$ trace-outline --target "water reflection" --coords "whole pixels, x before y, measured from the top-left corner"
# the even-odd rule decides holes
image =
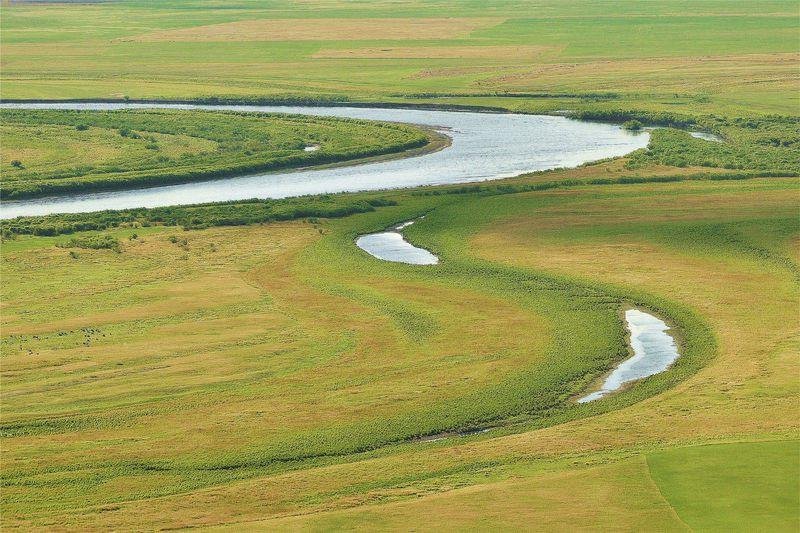
[[[619,389],[625,384],[665,371],[679,356],[676,344],[672,336],[667,333],[670,328],[663,321],[652,315],[636,309],[630,309],[625,312],[625,317],[630,336],[630,344],[635,354],[621,363],[617,367],[606,379],[600,389],[579,399],[577,403],[584,403],[599,399]]]
[[[356,241],[357,246],[371,255],[381,260],[418,265],[429,265],[438,264],[438,257],[426,250],[414,246],[403,238],[401,231],[416,221],[409,221],[398,225],[386,231],[360,236]]]

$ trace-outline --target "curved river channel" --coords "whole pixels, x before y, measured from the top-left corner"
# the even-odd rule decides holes
[[[279,198],[315,194],[360,191],[472,182],[509,177],[532,171],[575,166],[598,159],[620,156],[647,145],[650,134],[626,132],[619,125],[586,122],[555,116],[385,108],[152,104],[73,103],[7,104],[0,104],[4,108],[105,110],[152,108],[226,110],[331,116],[410,123],[431,127],[451,137],[452,145],[439,151],[419,156],[364,164],[314,170],[283,171],[174,185],[119,191],[76,194],[27,200],[2,202],[0,218],[70,212],[86,212],[103,210],[176,205],[258,198]]]

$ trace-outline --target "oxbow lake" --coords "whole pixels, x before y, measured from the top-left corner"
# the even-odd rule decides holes
[[[433,265],[439,262],[438,257],[427,250],[415,246],[405,240],[402,234],[402,230],[416,222],[412,220],[398,225],[385,231],[363,235],[357,238],[356,245],[374,257],[383,260],[393,262],[399,262],[416,265]]]

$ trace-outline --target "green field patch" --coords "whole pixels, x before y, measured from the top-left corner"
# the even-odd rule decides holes
[[[664,496],[680,517],[691,529],[698,531],[797,531],[800,525],[798,478],[800,480],[800,442],[795,441],[737,443],[700,446],[670,450],[647,455],[651,475]]]

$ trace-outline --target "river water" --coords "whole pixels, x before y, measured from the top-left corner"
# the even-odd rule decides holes
[[[620,156],[647,145],[650,134],[626,132],[619,125],[585,122],[556,116],[386,108],[207,105],[92,103],[6,104],[0,106],[10,108],[110,110],[121,109],[164,108],[246,111],[342,117],[412,123],[432,127],[452,138],[452,145],[439,151],[415,157],[324,169],[275,172],[174,185],[120,191],[98,192],[15,201],[1,202],[0,218],[68,212],[86,212],[110,209],[163,206],[259,198],[281,198],[314,194],[362,191],[482,181],[514,176],[532,171],[575,166],[598,159]]]

